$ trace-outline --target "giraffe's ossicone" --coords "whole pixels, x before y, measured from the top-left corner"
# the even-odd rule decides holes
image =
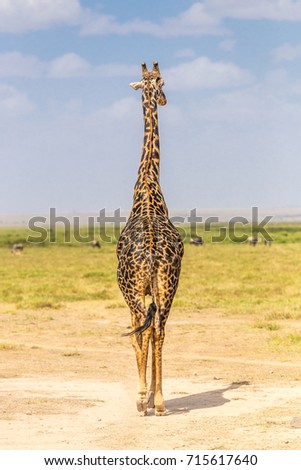
[[[147,408],[155,407],[156,415],[162,415],[166,413],[162,391],[162,349],[165,332],[165,326],[178,284],[183,253],[183,243],[179,233],[170,221],[168,216],[168,212],[160,186],[159,179],[160,150],[159,145],[158,117],[157,105],[166,105],[166,98],[162,89],[164,82],[160,74],[158,63],[154,62],[152,72],[148,71],[146,65],[142,63],[142,81],[130,84],[135,90],[142,89],[142,99],[144,122],[144,137],[142,153],[137,180],[135,184],[132,209],[127,223],[120,236],[117,247],[118,266],[117,275],[119,287],[130,310],[133,330],[130,334],[136,355],[139,378],[137,406],[138,411],[147,414]],[[152,345],[152,377],[149,391],[147,386],[146,371],[149,346],[150,340]]]

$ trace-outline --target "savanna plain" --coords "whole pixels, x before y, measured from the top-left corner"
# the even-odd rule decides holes
[[[262,242],[253,248],[246,243],[233,243],[227,239],[222,243],[210,243],[212,233],[205,234],[205,246],[191,246],[187,234],[180,283],[167,325],[163,356],[163,387],[168,415],[157,418],[151,410],[148,417],[139,416],[135,408],[137,376],[134,353],[129,338],[120,336],[130,328],[130,314],[116,283],[116,239],[102,244],[101,249],[92,248],[90,242],[79,243],[71,236],[70,242],[64,243],[63,234],[58,232],[55,243],[26,243],[28,229],[16,227],[0,228],[0,449],[301,449],[301,224],[274,224],[268,230],[274,240],[269,247]],[[10,252],[13,242],[23,242],[25,247],[19,256]]]

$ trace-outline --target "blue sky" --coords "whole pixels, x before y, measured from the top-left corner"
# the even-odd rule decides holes
[[[102,208],[127,210],[131,208],[132,194],[141,152],[143,135],[141,93],[130,88],[128,84],[141,78],[140,62],[158,60],[165,83],[168,106],[158,109],[161,143],[161,184],[169,209],[258,207],[265,208],[301,207],[301,0],[167,0],[161,1],[117,0],[0,0],[0,213],[46,213],[51,206],[62,212],[96,211]]]

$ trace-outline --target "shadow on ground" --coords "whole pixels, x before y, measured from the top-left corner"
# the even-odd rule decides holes
[[[232,400],[224,397],[224,393],[230,390],[234,390],[239,388],[242,386],[250,385],[248,381],[241,382],[233,383],[229,386],[224,388],[206,392],[190,395],[185,395],[185,396],[165,401],[165,404],[169,414],[176,414],[187,413],[192,410],[203,409],[217,407],[222,406]]]

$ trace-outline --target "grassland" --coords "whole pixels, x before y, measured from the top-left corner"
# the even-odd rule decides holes
[[[190,246],[187,235],[180,285],[173,305],[178,309],[201,311],[205,309],[218,309],[225,315],[244,315],[248,318],[254,318],[254,328],[263,329],[274,333],[275,344],[301,348],[301,331],[295,329],[295,322],[301,319],[301,242],[301,228],[298,224],[271,226],[269,232],[275,240],[270,248],[261,243],[255,247],[251,247],[245,243],[233,243],[226,239],[224,243],[207,244],[203,247]],[[27,243],[28,230],[24,228],[0,229],[0,302],[5,309],[60,309],[65,303],[86,300],[97,300],[105,302],[107,309],[125,306],[116,281],[116,241],[111,243],[103,243],[101,249],[92,249],[90,244],[80,244],[71,236],[70,243],[63,243],[63,233],[58,232],[57,243],[26,244],[24,251],[20,256],[11,255],[10,248],[14,241]],[[280,335],[282,321],[292,321],[292,327],[284,338]],[[210,234],[205,234],[205,240],[209,241]]]

